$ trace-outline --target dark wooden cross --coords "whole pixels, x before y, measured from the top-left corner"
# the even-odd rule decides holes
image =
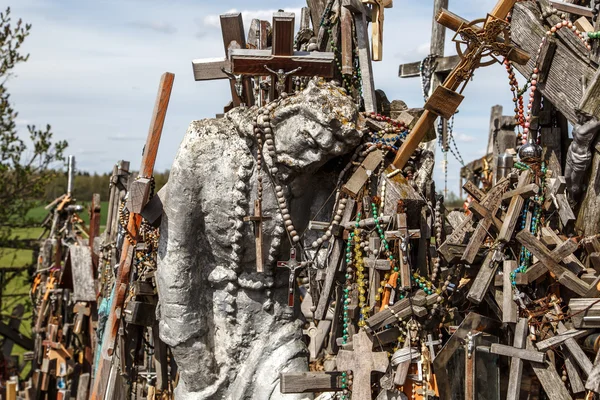
[[[290,250],[290,256],[289,260],[285,261],[277,261],[277,267],[290,269],[289,283],[288,296],[288,306],[293,308],[294,304],[295,295],[296,279],[296,271],[301,268],[307,265],[307,263],[302,263],[298,261],[296,249],[293,246]]]
[[[254,223],[255,242],[256,258],[256,262],[257,272],[261,273],[264,272],[263,245],[263,237],[262,222],[264,221],[271,220],[271,217],[266,217],[262,215],[262,209],[260,200],[256,199],[254,206],[254,216],[248,216],[244,217],[244,222],[250,222]]]
[[[476,25],[476,21],[465,24],[461,18],[447,12],[441,12],[436,21],[449,28],[458,30],[455,39],[458,43],[468,44],[466,50],[461,52],[461,61],[453,70],[443,85],[439,86],[429,99],[425,105],[426,110],[417,122],[408,138],[403,144],[394,161],[394,167],[403,169],[413,153],[438,117],[449,118],[454,114],[463,100],[463,96],[457,91],[462,84],[466,84],[476,68],[490,64],[482,61],[487,55],[499,55],[520,63],[529,61],[529,56],[518,51],[511,45],[508,30],[509,24],[504,20],[517,0],[499,0],[481,28]],[[505,36],[502,41],[496,38],[502,34]],[[496,58],[492,58],[493,63]]]
[[[386,372],[389,364],[388,356],[386,352],[373,352],[373,342],[365,331],[361,330],[359,333],[353,336],[353,351],[341,350],[338,353],[336,362],[339,371],[353,371],[352,399],[371,399],[371,371]]]
[[[250,106],[254,104],[254,98],[252,88],[252,84],[249,78],[237,73],[237,77],[232,76],[231,64],[227,56],[233,48],[246,48],[246,40],[242,17],[242,13],[222,14],[220,18],[224,47],[226,58],[201,59],[193,60],[192,64],[195,81],[230,79],[232,99],[232,107],[226,107],[226,111],[233,107],[237,107],[243,104]],[[241,90],[243,96],[238,95]],[[239,82],[240,78],[244,82]]]
[[[372,57],[373,61],[381,61],[383,57],[383,38],[384,16],[384,8],[393,8],[393,0],[362,0],[363,3],[372,6]]]
[[[272,40],[273,44],[271,50],[240,49],[232,49],[229,53],[229,59],[231,63],[232,73],[254,76],[265,76],[269,74],[265,66],[274,71],[281,72],[281,77],[285,79],[285,87],[289,89],[291,85],[290,78],[286,73],[301,68],[295,75],[300,76],[331,78],[334,76],[334,67],[335,55],[331,53],[306,52],[294,51],[294,39],[295,13],[276,12],[273,16],[273,23],[272,28],[273,36]],[[271,99],[276,98],[275,88],[279,73],[271,75]]]

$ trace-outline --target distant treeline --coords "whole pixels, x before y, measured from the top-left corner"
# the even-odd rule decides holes
[[[91,200],[94,193],[99,193],[102,201],[108,201],[109,197],[109,190],[110,174],[92,174],[85,172],[79,172],[75,178],[73,196],[76,200],[86,202]],[[67,176],[66,172],[58,175],[46,188],[45,194],[42,200],[46,202],[50,202],[66,192],[67,188]],[[156,191],[160,190],[168,181],[169,171],[159,173],[155,173]],[[138,176],[136,172],[131,176]]]

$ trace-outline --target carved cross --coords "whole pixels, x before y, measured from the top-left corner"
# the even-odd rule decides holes
[[[508,28],[508,23],[504,20],[517,0],[500,0],[486,20],[482,28],[478,27],[475,23],[464,23],[458,18],[446,18],[450,13],[441,13],[437,21],[449,28],[456,27],[458,31],[455,41],[460,37],[467,46],[466,50],[461,53],[461,61],[453,70],[442,86],[437,88],[425,105],[426,110],[420,118],[394,160],[394,166],[400,169],[404,168],[409,159],[438,116],[449,118],[455,113],[463,99],[462,95],[456,91],[462,84],[467,82],[477,67],[489,65],[481,59],[488,56],[497,56],[506,57],[519,63],[528,62],[529,56],[525,54],[520,54],[511,46]],[[457,27],[454,23],[457,19],[460,23]],[[503,40],[497,39],[501,34],[504,36]]]
[[[384,13],[384,8],[393,8],[393,0],[362,0],[364,3],[372,6],[372,57],[373,61],[382,61],[383,39]]]
[[[406,213],[398,213],[396,216],[397,231],[393,232],[386,232],[386,239],[400,240],[400,256],[398,262],[399,262],[400,278],[401,288],[408,290],[412,288],[411,279],[412,273],[411,268],[408,262],[408,246],[409,234],[408,230],[407,217]]]
[[[290,71],[301,67],[296,73],[297,76],[318,76],[326,78],[332,78],[334,73],[334,65],[335,55],[331,53],[305,52],[295,51],[293,46],[294,36],[295,17],[294,13],[276,12],[273,17],[272,31],[273,35],[273,45],[271,50],[237,49],[230,50],[229,57],[233,73],[256,76],[263,76],[269,74],[264,65],[274,71]],[[271,98],[275,99],[275,83],[278,79],[276,74],[271,74]],[[290,78],[286,75],[286,89],[290,84]]]
[[[339,371],[353,371],[353,376],[352,399],[371,399],[371,371],[386,372],[389,364],[388,356],[386,352],[372,352],[373,344],[367,333],[363,329],[359,333],[353,336],[353,351],[340,350],[337,357],[337,367]]]
[[[245,222],[254,222],[255,243],[256,255],[256,260],[257,272],[264,272],[263,247],[263,239],[262,222],[271,219],[271,217],[266,217],[262,215],[262,209],[260,200],[256,199],[254,207],[254,216],[249,216],[243,218]]]
[[[277,267],[290,269],[289,283],[288,298],[288,306],[293,308],[294,304],[296,281],[296,271],[301,268],[307,265],[306,263],[302,263],[298,261],[296,249],[292,247],[290,250],[290,256],[289,260],[285,261],[277,261]]]

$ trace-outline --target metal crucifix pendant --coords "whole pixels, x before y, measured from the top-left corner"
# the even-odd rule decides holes
[[[296,248],[292,247],[290,250],[290,257],[288,261],[277,261],[277,267],[288,268],[290,271],[289,281],[288,298],[288,306],[293,308],[294,304],[296,281],[296,271],[300,268],[304,267],[307,263],[300,263],[297,258]]]

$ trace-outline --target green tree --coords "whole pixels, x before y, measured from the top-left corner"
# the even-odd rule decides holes
[[[54,141],[50,125],[41,130],[32,125],[27,126],[28,140],[24,139],[18,132],[16,121],[18,114],[11,104],[10,97],[6,84],[14,76],[13,69],[17,64],[27,62],[29,55],[21,54],[21,48],[31,29],[31,25],[23,23],[20,19],[12,26],[9,7],[5,12],[0,13],[0,248],[4,247],[11,236],[11,229],[27,225],[26,215],[35,200],[43,196],[46,185],[54,178],[57,172],[52,169],[57,162],[64,161],[64,151],[67,146],[66,141]]]

